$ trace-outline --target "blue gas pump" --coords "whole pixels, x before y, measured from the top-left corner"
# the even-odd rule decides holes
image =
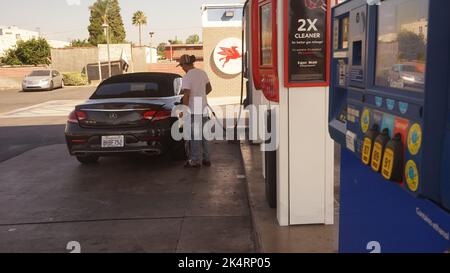
[[[350,0],[335,7],[332,11],[332,29],[330,105],[329,130],[333,139],[341,145],[341,173],[340,252],[445,252],[450,250],[450,50],[450,2],[437,0],[386,0],[377,5],[370,5],[364,0]]]

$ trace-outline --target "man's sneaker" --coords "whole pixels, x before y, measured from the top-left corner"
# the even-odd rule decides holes
[[[202,163],[203,165],[203,166],[207,167],[211,167],[211,161],[205,160],[204,159]]]
[[[184,166],[186,168],[200,168],[201,166],[200,164],[193,162],[195,161],[189,160],[188,160]]]

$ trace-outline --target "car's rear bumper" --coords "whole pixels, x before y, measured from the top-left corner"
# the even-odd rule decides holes
[[[70,154],[75,156],[92,155],[108,156],[109,155],[129,153],[137,153],[157,155],[164,153],[170,144],[171,143],[170,128],[151,128],[129,129],[97,129],[81,128],[78,124],[68,123],[65,132],[66,141]],[[121,136],[124,135],[124,147],[110,148],[102,148],[102,136]]]

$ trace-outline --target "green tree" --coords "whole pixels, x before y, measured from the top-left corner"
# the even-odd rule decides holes
[[[166,59],[166,53],[165,49],[167,45],[167,43],[160,43],[157,48],[157,52],[158,56],[162,59]]]
[[[88,47],[93,45],[89,42],[89,41],[85,39],[83,40],[79,39],[75,39],[70,42],[70,46],[68,47]]]
[[[111,32],[110,42],[113,43],[125,43],[126,35],[125,29],[122,18],[121,13],[121,9],[118,0],[110,0],[111,4],[110,5],[110,9],[108,14],[108,18]]]
[[[109,24],[110,43],[124,43],[126,36],[122,18],[120,13],[121,11],[118,0],[98,0],[89,8],[91,13],[90,20],[90,24],[88,30],[90,35],[89,42],[94,45],[97,45],[103,43],[107,43],[105,33],[103,28],[103,24]]]
[[[183,42],[176,37],[175,38],[174,40],[168,40],[169,44],[183,44]]]
[[[199,35],[195,34],[191,35],[186,39],[186,44],[198,44],[200,43],[200,39]]]
[[[33,39],[26,41],[18,41],[16,47],[12,49],[7,50],[5,56],[1,62],[9,65],[29,65],[50,64],[50,54],[51,56],[50,46],[47,41],[43,38]]]
[[[399,54],[399,58],[403,60],[414,61],[424,61],[426,57],[426,43],[423,36],[418,35],[413,32],[409,31],[402,31],[398,34]]]
[[[33,39],[26,41],[18,41],[17,46],[16,52],[17,56],[22,63],[27,65],[50,64],[51,49],[46,39],[43,38]]]
[[[22,63],[18,57],[16,53],[16,49],[15,48],[11,48],[11,49],[6,50],[3,58],[0,58],[0,62],[1,64],[10,65],[22,65]]]
[[[139,28],[139,46],[142,46],[142,42],[141,27],[143,25],[147,25],[147,17],[144,13],[143,11],[139,11],[135,12],[132,18],[132,22],[133,26],[138,26]]]

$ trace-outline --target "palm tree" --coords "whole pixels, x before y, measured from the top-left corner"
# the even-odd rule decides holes
[[[144,13],[143,11],[138,11],[136,12],[135,12],[132,18],[132,22],[133,26],[139,26],[139,45],[142,46],[141,37],[141,26],[143,25],[147,25],[147,17]]]

